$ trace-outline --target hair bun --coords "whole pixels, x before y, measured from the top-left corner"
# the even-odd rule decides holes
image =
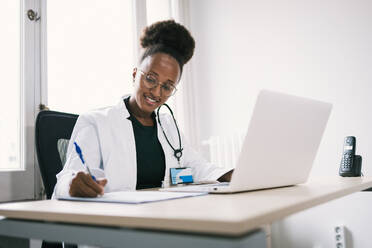
[[[182,25],[177,23],[173,20],[163,21],[157,22],[145,28],[142,35],[140,39],[141,46],[145,49],[154,46],[162,45],[166,47],[169,47],[175,50],[182,56],[184,65],[190,60],[193,55],[195,46],[195,42],[189,31]]]

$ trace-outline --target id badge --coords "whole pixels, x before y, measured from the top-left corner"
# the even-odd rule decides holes
[[[192,167],[181,167],[179,168],[170,168],[170,170],[171,184],[174,185],[188,183],[193,183]]]

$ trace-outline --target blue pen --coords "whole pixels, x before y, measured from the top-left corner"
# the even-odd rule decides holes
[[[85,161],[83,157],[81,149],[77,143],[75,142],[74,141],[75,149],[76,151],[79,156],[80,159],[82,163],[83,164],[85,165],[89,174],[92,178],[95,182],[96,180],[95,176],[93,176],[90,170],[88,165]]]

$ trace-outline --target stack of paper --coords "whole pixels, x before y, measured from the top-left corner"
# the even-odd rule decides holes
[[[84,201],[97,202],[118,203],[135,204],[151,202],[167,200],[174,199],[198,196],[205,195],[208,193],[192,192],[171,192],[149,191],[120,191],[116,192],[105,193],[103,196],[93,198],[79,197],[62,197],[57,199],[61,200]]]

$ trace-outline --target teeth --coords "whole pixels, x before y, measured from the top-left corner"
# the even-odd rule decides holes
[[[150,101],[156,103],[154,102],[158,102],[157,101],[148,97],[145,98],[148,99]]]

